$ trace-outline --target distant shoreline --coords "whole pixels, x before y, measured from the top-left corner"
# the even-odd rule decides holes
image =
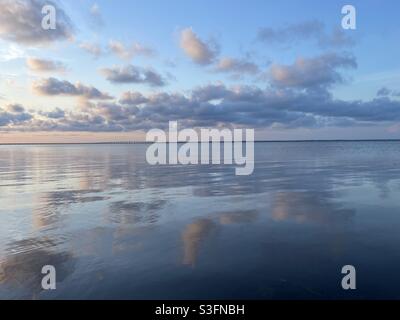
[[[48,143],[0,143],[0,146],[20,146],[43,145],[122,145],[145,144],[152,144],[155,142],[149,142],[141,141],[133,142],[126,141],[128,142],[70,142]],[[339,139],[327,139],[325,140],[258,140],[253,142],[258,143],[291,143],[298,142],[296,143],[313,142],[400,142],[400,139]],[[178,142],[179,143],[187,143],[186,141]],[[169,141],[164,143],[169,144]],[[222,140],[221,143],[225,143]]]

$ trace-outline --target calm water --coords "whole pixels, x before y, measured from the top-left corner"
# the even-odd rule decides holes
[[[262,299],[293,298],[319,299],[326,298],[400,298],[400,142],[298,142],[294,143],[259,143],[255,145],[256,166],[252,176],[235,176],[233,166],[148,166],[145,161],[146,145],[4,146],[0,146],[0,298],[50,299],[54,298],[101,299],[181,299],[250,298]],[[57,268],[57,291],[41,291],[41,267],[48,263]],[[341,267],[348,263],[357,268],[357,290],[350,292],[341,289]]]

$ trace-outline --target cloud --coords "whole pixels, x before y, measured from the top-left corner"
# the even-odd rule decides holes
[[[3,108],[0,107],[0,127],[17,126],[19,126],[25,124],[34,117],[29,113],[25,112],[25,108],[22,106],[18,104],[10,104],[8,105],[7,105]]]
[[[218,53],[217,46],[210,43],[207,43],[203,41],[195,34],[191,28],[187,28],[181,31],[180,40],[180,45],[183,50],[188,57],[194,62],[200,65],[208,65],[213,63]]]
[[[33,46],[38,45],[46,45],[56,41],[70,39],[74,32],[72,24],[70,19],[63,9],[54,2],[41,0],[2,0],[0,14],[0,38],[20,44]],[[46,5],[53,5],[56,9],[57,14],[56,25],[56,29],[46,30],[42,28],[42,20],[44,16],[41,9]]]
[[[65,111],[59,108],[57,108],[52,111],[48,112],[49,111],[39,111],[39,114],[50,119],[60,119],[64,117],[65,117]]]
[[[152,49],[141,44],[137,42],[133,43],[130,47],[126,47],[123,43],[119,42],[120,41],[111,40],[108,45],[109,50],[120,58],[126,60],[130,60],[135,56],[144,56],[149,57],[154,55],[155,51]]]
[[[132,58],[133,56],[132,52],[129,51],[122,43],[117,41],[111,40],[108,46],[110,51],[118,56],[123,59],[127,59],[128,60]]]
[[[22,105],[18,104],[9,104],[5,106],[5,110],[8,112],[10,112],[16,114],[22,113],[26,110],[25,109]]]
[[[267,27],[259,29],[257,39],[262,42],[269,45],[276,44],[292,44],[300,42],[298,41],[312,40],[316,42],[319,47],[346,47],[354,45],[354,40],[345,33],[344,30],[335,27],[330,34],[325,31],[325,25],[321,22],[317,20],[311,20],[287,25],[281,28],[275,28]]]
[[[127,65],[122,67],[118,67],[106,68],[100,69],[100,73],[109,81],[113,83],[128,83],[147,84],[151,86],[157,87],[166,86],[166,81],[160,74],[153,70],[148,68],[143,68],[131,65]]]
[[[269,79],[274,86],[285,87],[310,88],[314,87],[318,88],[331,86],[333,84],[343,82],[343,78],[337,70],[337,68],[356,68],[357,64],[355,58],[349,55],[324,54],[314,58],[298,58],[293,65],[284,65],[274,64],[270,67],[269,74]]]
[[[324,27],[323,23],[314,20],[312,21],[308,21],[295,24],[288,25],[282,28],[275,28],[267,27],[259,29],[258,34],[258,39],[266,43],[272,43],[291,42],[296,41],[300,39],[308,39],[312,38],[319,37],[321,31]]]
[[[389,89],[385,87],[381,87],[377,92],[377,96],[382,97],[386,97],[391,95],[392,96],[396,97],[400,96],[400,91],[394,91]]]
[[[213,100],[217,100],[226,98],[232,94],[232,93],[224,84],[220,83],[216,84],[211,84],[204,86],[198,87],[193,90],[191,95],[193,100],[201,102],[208,102]]]
[[[87,42],[82,42],[79,46],[79,47],[87,52],[93,56],[93,57],[98,58],[103,54],[103,51],[100,45],[95,43]]]
[[[383,98],[374,99],[370,101],[347,101],[335,99],[322,90],[312,92],[288,88],[269,88],[263,89],[253,86],[235,86],[229,88],[222,84],[218,84],[195,88],[187,95],[176,93],[159,92],[145,95],[133,92],[123,95],[119,102],[107,102],[87,103],[79,109],[75,109],[67,112],[56,108],[52,111],[23,111],[19,113],[12,112],[8,107],[0,110],[0,123],[2,130],[49,131],[85,131],[98,132],[148,130],[154,128],[167,128],[169,120],[178,120],[180,128],[187,127],[245,126],[252,128],[269,128],[273,127],[286,128],[308,128],[362,126],[382,124],[391,125],[400,121],[400,101]]]
[[[121,98],[119,102],[124,105],[138,105],[144,103],[145,103],[149,100],[147,98],[143,96],[140,92],[135,92],[129,91],[124,93],[123,93]]]
[[[34,91],[41,95],[52,96],[62,95],[71,96],[80,96],[89,99],[94,99],[103,100],[112,99],[112,97],[107,94],[102,92],[95,88],[90,86],[86,86],[80,83],[73,84],[68,81],[64,81],[56,79],[51,77],[52,78],[42,79],[34,82],[33,87]]]
[[[81,131],[101,132],[146,130],[154,128],[167,128],[169,120],[179,121],[179,127],[222,127],[243,126],[253,128],[314,128],[383,125],[392,126],[400,121],[400,101],[386,96],[380,96],[369,101],[347,100],[335,99],[328,90],[335,84],[343,81],[343,76],[337,71],[343,68],[353,68],[357,66],[354,57],[344,54],[326,54],[309,58],[299,58],[291,65],[272,65],[269,73],[271,84],[264,89],[257,86],[239,85],[229,87],[220,82],[197,87],[183,93],[158,92],[145,94],[137,91],[126,91],[118,100],[87,102],[81,103],[80,107],[68,111],[57,109],[44,111],[39,108],[28,111],[22,106],[7,106],[0,109],[2,130]],[[107,99],[111,97],[94,88],[50,78],[35,82],[34,87],[37,92],[51,96],[60,95],[81,96],[87,99]],[[105,73],[114,81],[141,83],[148,83],[152,82],[143,69],[130,66],[123,68],[117,68]]]
[[[378,96],[387,96],[391,94],[391,91],[385,87],[382,87],[382,88],[378,90],[377,95]]]
[[[338,27],[337,27],[333,29],[332,33],[328,34],[321,34],[318,40],[318,43],[320,47],[325,48],[336,48],[343,47],[345,48],[353,46],[355,44],[355,40],[348,35],[344,30]]]
[[[254,63],[253,62],[242,59],[237,59],[228,57],[224,57],[219,60],[215,68],[214,69],[215,72],[226,73],[231,73],[236,75],[240,75],[247,74],[254,75],[260,72],[259,67]]]
[[[268,89],[263,90],[259,88],[245,86],[228,88],[220,84],[215,86],[210,85],[194,89],[190,96],[179,94],[158,93],[145,96],[135,94],[136,99],[124,100],[125,105],[111,104],[102,104],[89,109],[96,114],[106,118],[109,124],[118,117],[114,115],[111,119],[109,112],[117,113],[122,120],[114,123],[123,127],[127,130],[135,130],[166,127],[171,119],[178,120],[181,126],[201,126],[236,125],[260,128],[278,125],[286,128],[305,127],[345,126],[361,124],[365,125],[369,123],[398,121],[400,117],[400,102],[378,99],[367,102],[335,100],[325,93],[316,92],[312,95],[303,91]],[[216,104],[212,102],[217,99],[221,101]]]
[[[89,11],[90,13],[91,18],[91,22],[94,27],[102,27],[104,24],[104,19],[103,19],[99,5],[96,3],[92,5]]]
[[[35,57],[31,57],[27,58],[26,63],[28,67],[31,71],[38,72],[64,72],[66,71],[66,67],[62,62],[44,59],[34,58]]]

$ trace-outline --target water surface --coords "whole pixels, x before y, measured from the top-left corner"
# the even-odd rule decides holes
[[[145,160],[146,145],[92,145],[0,146],[0,298],[32,299],[261,299],[400,298],[400,141],[380,142],[305,142],[257,143],[255,147],[255,172],[250,176],[235,176],[234,167],[229,165],[149,166]],[[357,272],[357,291],[341,290],[341,267],[348,264],[355,265]],[[41,287],[41,267],[50,264],[57,269],[57,290],[44,292]]]

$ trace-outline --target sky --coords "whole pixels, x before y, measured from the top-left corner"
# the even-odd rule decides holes
[[[400,139],[400,25],[398,18],[400,3],[396,0],[331,1],[303,0],[296,1],[238,0],[170,0],[118,0],[47,1],[43,0],[0,0],[0,143],[143,141],[148,130],[168,128],[168,121],[178,121],[179,128],[255,128],[257,140],[350,139]],[[356,29],[342,28],[343,5],[352,5],[356,10]],[[43,6],[51,4],[56,12],[55,29],[46,30],[42,26]]]

